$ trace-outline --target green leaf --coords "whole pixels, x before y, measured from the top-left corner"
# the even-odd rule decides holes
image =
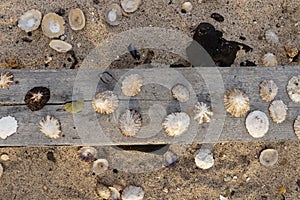
[[[77,101],[69,102],[64,105],[64,109],[68,112],[74,114],[78,113],[79,112],[83,109],[84,103],[84,99],[80,99]]]

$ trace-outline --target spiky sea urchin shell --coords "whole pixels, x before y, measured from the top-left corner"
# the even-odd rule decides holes
[[[176,113],[172,113],[167,116],[162,124],[163,128],[167,135],[174,137],[180,136],[181,135],[187,131],[190,123],[190,119],[189,115],[183,112],[174,112]]]
[[[13,74],[9,72],[4,72],[0,74],[0,87],[1,89],[8,88],[12,83],[13,85],[14,78]]]
[[[195,160],[196,166],[202,169],[207,169],[211,168],[214,164],[214,160],[212,152],[208,149],[200,149],[196,156],[195,155]]]
[[[195,117],[194,115],[194,120],[198,121],[199,124],[201,124],[205,122],[210,122],[212,115],[213,117],[213,113],[210,108],[210,107],[205,104],[202,102],[197,102],[195,106],[194,107],[194,111]]]
[[[132,109],[128,109],[120,115],[119,120],[119,124],[118,122],[119,129],[122,134],[123,135],[127,137],[132,137],[136,135],[140,130],[142,125],[142,119],[141,115],[137,111]]]
[[[257,110],[250,113],[248,115],[246,119],[246,127],[248,132],[252,137],[257,138],[263,137],[268,131],[269,127],[269,122],[268,118],[266,114],[262,112]]]
[[[92,168],[93,172],[97,175],[99,175],[103,173],[107,170],[109,165],[107,160],[105,159],[98,159],[94,161],[93,164]]]
[[[300,141],[300,115],[299,115],[294,122],[294,126],[293,124],[295,134],[298,138]]]
[[[79,149],[77,153],[80,160],[81,158],[81,160],[86,162],[90,162],[94,160],[97,156],[97,150],[93,147],[83,147]]]
[[[263,65],[268,67],[277,66],[278,64],[276,56],[272,53],[267,53],[263,56],[262,61],[262,63]]]
[[[267,167],[269,167],[277,163],[278,159],[278,154],[277,150],[273,149],[266,149],[262,151],[260,155],[259,160],[261,164]]]
[[[32,111],[36,111],[42,109],[50,99],[50,91],[48,88],[44,87],[35,87],[31,89],[26,93],[24,100],[28,108]]]
[[[141,91],[141,87],[142,87],[144,81],[142,76],[138,74],[132,74],[126,77],[125,78],[122,83],[122,87],[121,88],[124,95],[129,96],[135,96]]]
[[[171,91],[174,98],[178,100],[180,102],[187,102],[189,100],[190,96],[189,90],[183,85],[182,84],[178,84],[174,86]]]
[[[39,123],[40,127],[40,131],[46,135],[48,137],[53,139],[57,139],[61,137],[61,126],[59,120],[52,116],[46,115]]]
[[[111,91],[103,91],[105,92],[101,92],[96,95],[93,100],[92,105],[95,111],[102,114],[110,114],[112,113],[118,108],[119,104],[118,96]]]
[[[142,188],[140,187],[129,185],[131,186],[128,186],[123,190],[122,195],[122,200],[142,200],[144,197],[144,192]]]
[[[225,109],[226,107],[227,112],[236,117],[240,117],[246,114],[250,109],[250,102],[248,96],[242,90],[236,89],[230,89],[225,92],[224,99]]]
[[[274,81],[272,80],[264,80],[260,85],[260,96],[264,101],[269,102],[273,100],[277,94],[278,92],[278,88]]]
[[[296,76],[294,76],[288,81],[287,90],[289,97],[292,101],[296,103],[300,103],[300,75]]]
[[[288,108],[287,107],[282,100],[276,100],[272,102],[269,107],[269,112],[270,116],[273,121],[273,122],[278,123],[282,123],[286,118]]]

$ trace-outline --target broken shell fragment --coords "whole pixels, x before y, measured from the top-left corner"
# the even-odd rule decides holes
[[[211,168],[214,164],[214,160],[212,152],[208,149],[200,149],[196,156],[195,157],[195,162],[197,167],[201,169],[207,169]]]
[[[3,174],[4,169],[3,168],[2,164],[0,162],[0,179]]]
[[[277,150],[273,149],[266,149],[264,150],[260,153],[259,160],[261,164],[267,167],[269,167],[277,163],[278,159],[278,154]]]
[[[124,95],[129,96],[136,96],[141,90],[141,88],[143,84],[143,77],[141,75],[137,74],[132,74],[126,77],[125,78],[122,83],[122,87],[121,88]]]
[[[75,9],[71,9],[69,13],[68,18],[71,29],[76,31],[79,30],[83,29],[85,26],[85,18],[84,14],[81,9],[77,8]]]
[[[260,138],[264,136],[268,131],[269,127],[269,121],[266,114],[262,112],[257,110],[250,113],[248,115],[246,119],[246,127],[248,132],[252,137],[256,138]]]
[[[107,170],[109,165],[107,160],[105,159],[98,159],[94,161],[93,164],[92,168],[93,172],[97,175],[99,175],[103,173]]]
[[[128,186],[123,190],[122,195],[122,200],[142,200],[144,197],[144,192],[142,188],[140,187],[129,185],[131,186]]]
[[[2,89],[7,88],[11,85],[13,84],[14,78],[13,74],[9,72],[4,72],[0,74],[0,88]]]
[[[230,89],[225,92],[224,99],[225,109],[226,107],[227,112],[236,117],[240,117],[246,114],[250,109],[250,102],[248,96],[242,90],[236,89]]]
[[[190,123],[190,119],[189,115],[183,112],[174,112],[176,113],[172,113],[167,116],[162,124],[163,127],[166,134],[173,137],[176,137],[181,135],[187,131]]]
[[[172,92],[172,96],[180,102],[187,102],[189,100],[190,96],[189,90],[183,85],[182,84],[178,84],[174,86],[171,91]]]
[[[39,26],[41,22],[42,16],[41,12],[33,9],[26,12],[19,18],[18,22],[18,26],[23,30],[26,32],[34,31],[34,30],[38,29]]]
[[[136,135],[140,130],[142,125],[142,119],[140,113],[139,114],[136,110],[130,109],[130,110],[128,109],[120,115],[118,124],[121,134],[127,137],[132,137]]]
[[[142,2],[142,0],[121,0],[121,5],[124,11],[128,13],[132,13],[136,11],[138,9]]]
[[[111,25],[114,26],[118,25],[120,24],[120,20],[122,16],[122,11],[121,7],[117,4],[113,3],[114,4],[111,4],[107,7],[106,12],[105,19],[106,17],[106,22]]]
[[[262,63],[263,65],[268,67],[277,66],[278,64],[276,56],[272,53],[268,53],[264,55],[262,59]]]
[[[107,186],[103,184],[99,183],[97,183],[96,188],[96,192],[98,196],[102,199],[109,199],[111,195],[111,192]]]
[[[64,34],[65,33],[65,29],[64,25],[65,23],[64,19],[60,16],[54,13],[48,13],[43,17],[42,24],[42,30],[44,34],[45,35],[50,38],[54,38]]]
[[[52,116],[47,115],[47,116],[42,119],[39,123],[40,127],[40,131],[46,135],[48,137],[53,139],[57,139],[61,137],[61,126],[59,120]]]
[[[10,136],[15,133],[17,132],[18,125],[17,121],[14,117],[8,116],[6,117],[4,117],[0,119],[0,137],[1,139],[5,139],[9,136]]]
[[[42,109],[46,104],[49,101],[50,97],[50,91],[48,88],[44,87],[35,87],[31,89],[30,89],[25,96],[25,98],[24,100],[28,108],[32,111],[36,111]]]
[[[198,121],[199,125],[200,124],[207,122],[210,122],[212,115],[213,117],[213,113],[210,108],[210,107],[205,104],[202,102],[197,102],[195,106],[194,107],[194,111],[195,117],[194,115],[194,120]]]
[[[50,47],[56,51],[61,53],[65,53],[71,50],[72,49],[72,45],[68,43],[61,40],[58,40],[54,39],[56,40],[51,40],[51,42],[49,44]]]
[[[110,196],[109,200],[120,200],[121,198],[120,192],[115,188],[113,187],[108,187],[111,193],[110,192]]]
[[[269,112],[270,116],[273,121],[273,122],[278,123],[282,123],[286,118],[288,108],[287,107],[282,100],[276,100],[272,102],[269,107]]]
[[[95,111],[102,114],[110,114],[112,113],[118,108],[119,104],[118,96],[111,91],[107,91],[101,92],[96,95],[93,99],[92,105]]]
[[[278,92],[278,88],[274,81],[272,80],[264,80],[260,85],[260,96],[264,101],[269,102],[273,100],[277,94]]]
[[[181,7],[181,8],[184,13],[191,12],[193,7],[191,2],[184,2]]]
[[[83,147],[79,149],[77,153],[80,160],[87,162],[91,162],[91,161],[95,160],[95,159],[97,156],[97,150],[93,147]]]
[[[290,58],[293,58],[298,55],[299,51],[297,47],[296,47],[291,44],[289,44],[284,47],[287,54]]]
[[[292,101],[296,103],[300,103],[300,75],[296,76],[294,76],[288,81],[287,90],[289,97]]]
[[[300,139],[300,115],[299,115],[294,122],[294,126],[293,124],[294,128],[295,135],[298,137],[299,141]]]
[[[279,43],[279,39],[277,35],[271,30],[267,30],[265,34],[266,41],[270,44],[277,44]]]

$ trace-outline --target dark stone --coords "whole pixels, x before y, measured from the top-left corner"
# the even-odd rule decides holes
[[[220,14],[216,13],[212,13],[211,15],[211,19],[212,18],[219,22],[223,22],[224,21],[224,17]]]
[[[138,151],[148,153],[154,153],[160,155],[164,155],[162,154],[166,153],[169,148],[169,145],[118,145],[116,147],[126,151]]]
[[[24,100],[28,108],[32,111],[36,111],[42,109],[46,104],[49,101],[50,97],[50,91],[48,88],[44,87],[35,87],[30,90],[29,90],[25,96],[25,98]],[[42,95],[39,98],[38,94]]]
[[[47,153],[47,159],[53,162],[56,162],[56,160],[54,156],[54,153],[50,151],[48,152]]]
[[[30,43],[31,42],[33,41],[31,39],[27,37],[23,37],[22,39],[21,37],[22,41]]]
[[[61,8],[55,13],[60,16],[66,15],[65,14],[65,9]]]
[[[246,41],[246,37],[242,36],[240,36],[239,39],[244,41],[245,39]]]
[[[240,65],[241,66],[258,66],[254,63],[256,62],[254,62],[247,60],[245,62],[241,62]]]
[[[133,58],[136,60],[139,60],[140,58],[140,54],[137,50],[133,45],[134,44],[130,44],[128,47],[128,50]]]

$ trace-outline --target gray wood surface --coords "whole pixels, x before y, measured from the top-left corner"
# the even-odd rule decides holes
[[[177,68],[172,69],[166,68],[160,69],[156,68],[142,69],[107,69],[104,73],[104,69],[56,70],[11,70],[16,82],[7,89],[0,89],[0,118],[8,115],[13,116],[18,120],[19,127],[16,133],[4,140],[0,138],[0,146],[30,146],[53,145],[110,145],[151,144],[162,144],[202,142],[243,141],[297,140],[293,130],[293,122],[300,113],[300,105],[292,102],[287,95],[286,88],[287,82],[292,76],[300,75],[300,67],[254,67],[222,68],[213,67],[209,68]],[[250,98],[251,104],[251,110],[262,110],[269,118],[268,108],[269,104],[261,100],[259,96],[259,83],[266,79],[273,79],[279,88],[276,98],[284,101],[289,108],[287,119],[281,124],[275,124],[270,119],[270,127],[268,132],[263,138],[255,139],[248,135],[244,123],[246,117],[236,118],[226,113],[223,103],[224,90],[231,88],[238,88],[244,90]],[[166,115],[176,111],[183,111],[188,113],[192,119],[189,131],[180,137],[172,138],[166,135],[162,129],[161,124]],[[132,108],[140,111],[143,119],[143,128],[135,138],[124,138],[119,132],[117,125],[118,117],[126,108]],[[120,106],[114,114],[108,115],[96,114],[92,108],[91,101],[94,95],[99,92],[107,89],[115,91],[119,96]],[[28,90],[37,86],[44,86],[49,88],[51,92],[51,97],[48,103],[42,110],[33,112],[28,109],[23,100]],[[134,97],[129,98],[122,95],[120,88],[121,82],[127,74],[139,73],[146,79],[141,93]],[[57,140],[49,139],[39,131],[38,122],[46,115],[53,115],[59,119],[62,125],[63,137]],[[196,101],[203,101],[211,106],[214,113],[211,123],[199,125],[193,120],[193,107]],[[178,82],[188,87],[191,93],[191,99],[185,103],[179,103],[171,97],[170,89]],[[74,115],[67,112],[63,109],[64,103],[84,97],[85,104],[83,110]]]

